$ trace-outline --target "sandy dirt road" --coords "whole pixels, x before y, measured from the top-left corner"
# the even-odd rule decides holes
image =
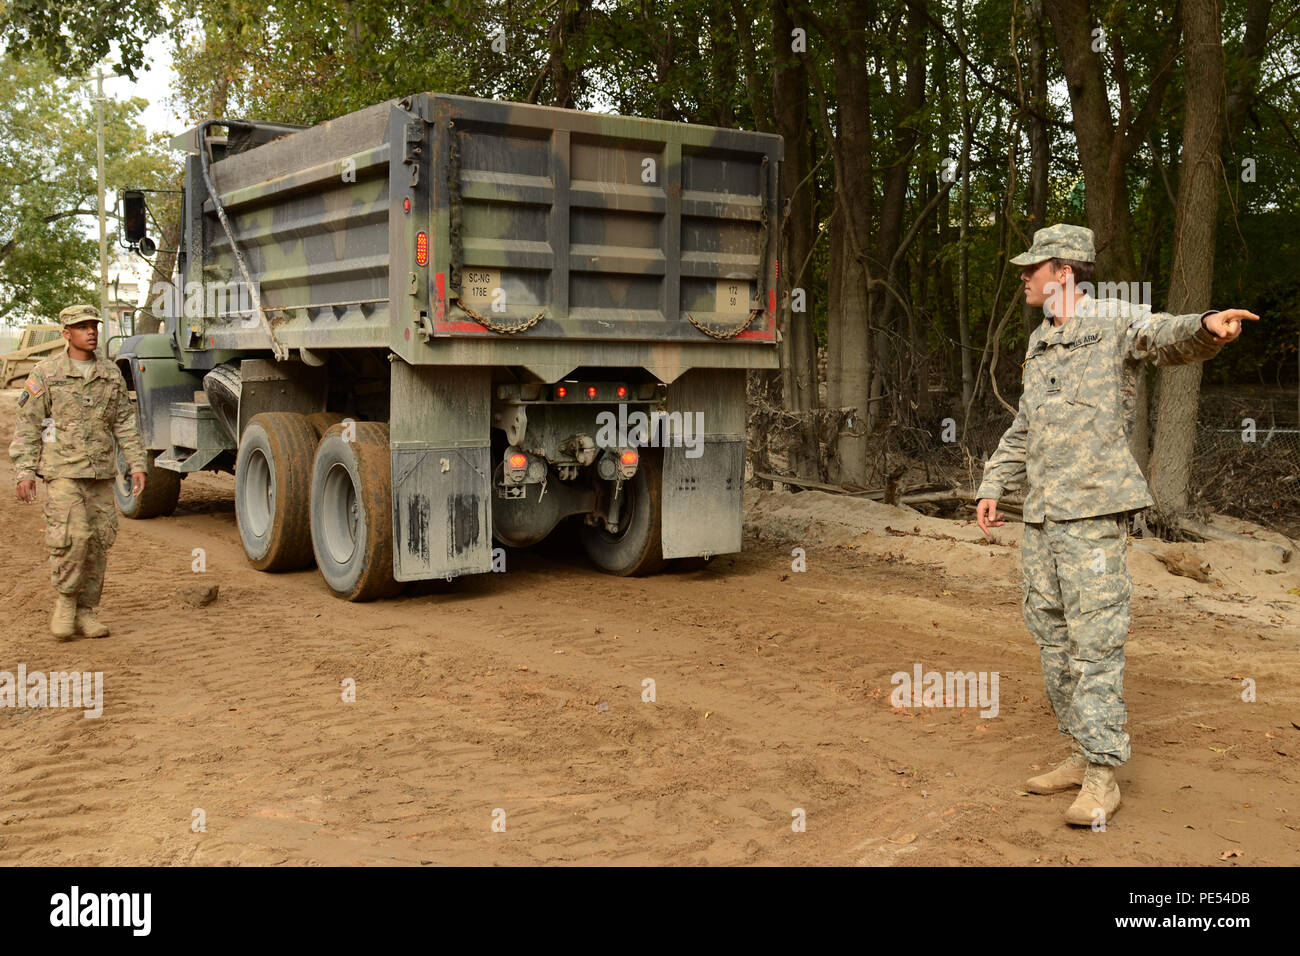
[[[0,707],[0,862],[30,864],[1162,864],[1222,866],[1300,863],[1300,597],[1300,557],[1272,564],[1224,545],[1197,546],[1221,577],[1205,584],[1169,574],[1148,550],[1129,551],[1135,582],[1127,687],[1134,758],[1119,774],[1124,803],[1104,833],[1069,828],[1060,817],[1074,795],[1020,796],[1023,779],[1066,753],[1044,701],[1036,650],[1020,616],[1019,527],[1009,524],[988,544],[974,525],[820,494],[750,493],[744,552],[690,573],[621,580],[591,570],[571,539],[507,555],[507,573],[422,586],[393,601],[353,605],[331,598],[315,571],[267,576],[248,567],[237,538],[230,477],[187,478],[176,517],[121,524],[101,611],[113,637],[58,645],[46,632],[51,601],[39,506],[15,502],[8,458],[2,463],[0,579],[4,620],[0,671],[103,671],[105,704],[98,720],[68,709]],[[923,670],[999,672],[999,714],[985,720],[975,708],[892,708],[891,674]],[[198,580],[219,585],[220,598],[206,609],[184,605],[176,590]],[[0,434],[8,444],[16,392],[0,396]],[[207,572],[192,573],[193,548],[205,548]],[[793,548],[805,548],[807,571],[791,570]],[[343,702],[341,682],[355,680],[356,702]],[[1256,702],[1242,701],[1244,679],[1255,681]],[[642,701],[644,679],[654,680],[655,702]],[[805,812],[806,832],[792,831],[795,810]]]

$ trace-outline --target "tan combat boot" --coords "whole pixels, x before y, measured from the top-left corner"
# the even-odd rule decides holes
[[[1054,770],[1028,779],[1024,786],[1030,793],[1049,794],[1075,788],[1083,783],[1089,762],[1078,746],[1074,744],[1071,755]]]
[[[1103,825],[1109,821],[1121,803],[1120,790],[1115,780],[1114,768],[1107,765],[1089,764],[1079,795],[1065,813],[1066,822],[1076,825],[1090,826],[1099,821]]]
[[[61,641],[65,641],[73,637],[76,631],[75,623],[77,608],[75,595],[57,594],[50,625],[52,634]]]
[[[75,623],[77,631],[88,638],[100,638],[108,636],[111,631],[95,617],[93,608],[78,606],[76,610]]]

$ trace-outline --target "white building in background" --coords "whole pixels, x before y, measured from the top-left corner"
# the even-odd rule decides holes
[[[146,303],[152,269],[149,263],[137,255],[122,250],[109,264],[108,274],[109,294],[109,306],[102,337],[106,342],[110,337],[131,335],[134,330],[136,312]]]

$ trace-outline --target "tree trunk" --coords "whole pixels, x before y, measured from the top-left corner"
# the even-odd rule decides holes
[[[836,442],[840,482],[866,485],[868,433],[865,420],[869,410],[872,363],[868,324],[870,303],[868,257],[873,207],[872,140],[870,78],[867,68],[866,31],[873,18],[870,0],[849,0],[843,8],[846,15],[833,35],[824,39],[833,44],[836,85],[836,117],[838,133],[834,135],[837,202],[841,212],[832,224],[833,240],[838,240],[838,275],[832,273],[832,307],[829,317],[835,339],[828,363],[836,367],[838,405],[855,409],[841,428]],[[824,90],[818,89],[823,111],[827,106]]]
[[[1043,0],[1029,0],[1025,5],[1030,52],[1029,63],[1029,105],[1032,109],[1028,114],[1030,149],[1029,200],[1028,223],[1030,233],[1046,226],[1046,221],[1050,166],[1050,142],[1045,118],[1048,109],[1046,53]],[[1043,321],[1042,309],[1025,304],[1023,309],[1026,337]]]
[[[1170,311],[1180,314],[1207,308],[1211,297],[1220,186],[1222,179],[1220,152],[1224,119],[1223,105],[1224,60],[1219,0],[1183,0],[1181,9],[1186,46],[1185,65],[1186,108],[1170,290]],[[1161,369],[1158,397],[1158,426],[1151,464],[1151,486],[1162,523],[1186,510],[1196,429],[1197,406],[1202,368],[1200,362]]]
[[[817,407],[816,346],[812,325],[814,305],[811,261],[803,268],[817,237],[815,195],[810,174],[814,165],[809,118],[809,86],[805,54],[791,51],[791,34],[794,25],[783,0],[772,0],[773,83],[772,110],[776,130],[785,140],[785,159],[781,171],[781,195],[785,204],[779,260],[783,267],[778,282],[782,290],[780,325],[782,329],[782,393],[786,407],[805,418],[800,451],[790,465],[798,474],[812,476],[820,472],[818,441],[810,412]],[[794,304],[802,305],[802,311],[793,311]],[[796,303],[795,289],[801,290]]]
[[[960,208],[958,279],[958,329],[961,355],[962,409],[970,408],[975,382],[971,356],[969,302],[969,252],[967,242],[970,220],[969,158],[973,120],[970,114],[967,68],[964,59],[959,68],[959,103],[963,145],[960,158],[961,195]],[[962,48],[966,48],[964,29],[964,0],[958,0],[956,23],[958,40]]]
[[[918,137],[914,119],[923,106],[925,98],[927,18],[925,0],[907,0],[906,69],[899,116],[894,125],[891,161],[884,173],[884,186],[874,258],[884,281],[901,295],[906,291],[898,282],[894,264],[902,239],[907,190]],[[887,333],[895,332],[897,299],[886,289],[874,287],[872,296],[876,349],[876,382],[871,393],[873,398],[883,395],[887,389],[892,394],[895,420],[907,420],[910,396],[904,394],[905,379],[901,372],[902,363],[891,343],[899,339]],[[885,414],[884,401],[874,401],[867,418],[868,430],[874,433],[878,420]]]

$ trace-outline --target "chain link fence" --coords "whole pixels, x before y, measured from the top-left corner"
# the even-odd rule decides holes
[[[881,499],[889,494],[930,513],[954,516],[970,508],[988,456],[994,451],[1013,417],[996,402],[973,414],[962,430],[963,411],[948,398],[934,395],[930,429],[885,423],[869,441],[868,485],[844,485],[839,481],[836,439],[854,409],[822,409],[801,415],[781,408],[779,378],[751,372],[749,392],[749,457],[751,481],[759,486],[824,487]],[[1294,387],[1206,387],[1201,394],[1189,502],[1194,513],[1216,512],[1252,521],[1300,541],[1300,419]]]
[[[1261,524],[1295,539],[1300,539],[1300,421],[1294,388],[1259,386],[1203,389],[1198,412],[1198,425],[1193,462],[1192,500],[1208,509]]]

